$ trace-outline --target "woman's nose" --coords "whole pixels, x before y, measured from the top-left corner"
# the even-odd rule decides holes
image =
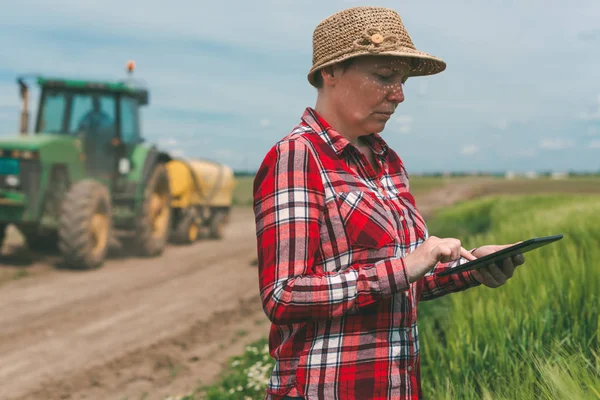
[[[397,83],[390,86],[388,95],[387,97],[388,101],[396,103],[400,103],[404,101],[404,97],[403,86],[401,83]]]

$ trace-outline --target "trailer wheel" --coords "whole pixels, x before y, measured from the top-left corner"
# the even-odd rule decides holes
[[[112,227],[112,213],[110,196],[107,188],[98,182],[86,179],[73,184],[64,199],[61,209],[60,221],[58,231],[58,246],[66,265],[71,268],[90,269],[99,267],[103,264],[107,254],[109,238]]]
[[[209,237],[215,239],[222,239],[224,235],[224,226],[226,222],[227,218],[227,213],[222,210],[214,210],[211,218],[209,228]]]
[[[199,235],[199,228],[197,222],[197,214],[194,209],[190,209],[183,212],[181,219],[177,225],[174,233],[173,238],[176,243],[187,244],[193,243],[198,239]]]
[[[145,189],[145,194],[140,214],[136,221],[136,246],[141,256],[149,257],[156,256],[162,253],[169,237],[172,216],[171,201],[171,197],[168,174],[164,165],[160,164],[155,167],[152,175],[149,180]]]

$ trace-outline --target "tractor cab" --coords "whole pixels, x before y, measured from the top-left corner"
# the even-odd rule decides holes
[[[118,160],[122,158],[128,159],[131,149],[142,141],[139,120],[139,107],[148,104],[148,91],[126,83],[109,83],[38,78],[41,91],[39,106],[34,129],[36,135],[62,135],[76,139],[81,146],[83,160],[88,174],[103,179],[111,180],[118,168]]]

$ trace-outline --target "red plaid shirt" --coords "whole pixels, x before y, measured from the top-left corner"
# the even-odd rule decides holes
[[[257,174],[254,184],[254,207],[258,248],[260,294],[265,312],[272,323],[270,334],[270,354],[277,361],[267,388],[267,399],[280,399],[284,395],[315,399],[420,399],[420,360],[417,321],[417,303],[479,285],[469,272],[440,278],[436,274],[466,260],[440,264],[419,281],[409,285],[403,259],[428,237],[427,228],[409,191],[409,180],[402,161],[377,133],[365,137],[374,153],[380,166],[378,174],[359,150],[331,127],[311,108],[307,108],[299,125],[268,152]]]

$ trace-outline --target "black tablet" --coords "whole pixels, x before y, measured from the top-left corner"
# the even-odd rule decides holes
[[[457,273],[484,267],[497,262],[498,267],[502,265],[502,261],[507,258],[519,254],[525,253],[535,249],[559,240],[563,238],[562,234],[558,235],[555,235],[529,239],[510,247],[508,247],[497,252],[486,255],[479,258],[438,274],[438,276],[445,276]]]

